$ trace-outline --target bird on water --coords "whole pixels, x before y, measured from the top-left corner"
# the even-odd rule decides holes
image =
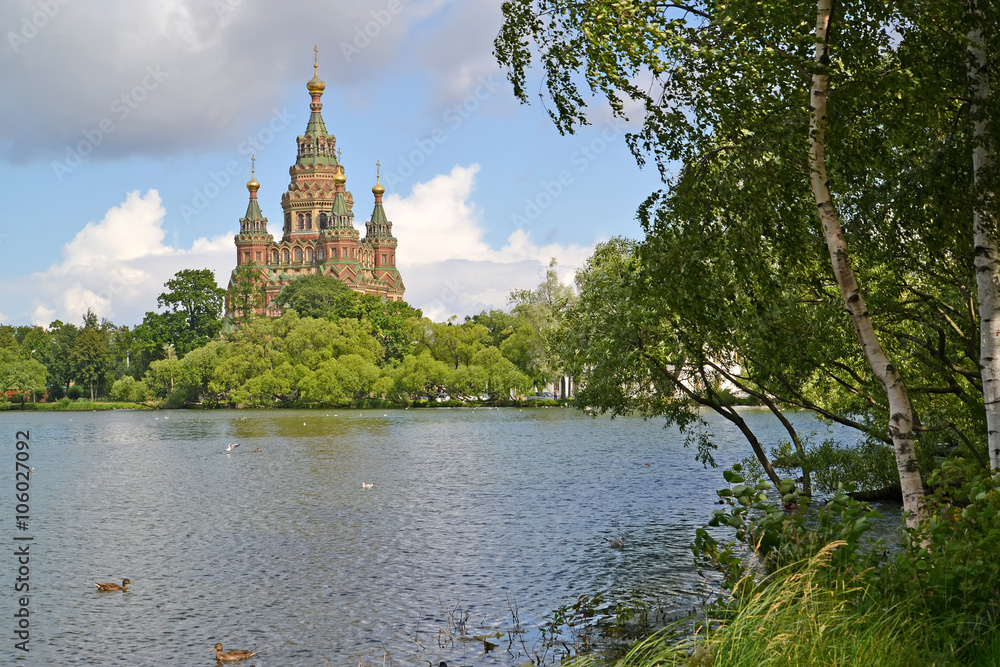
[[[258,652],[238,649],[227,651],[223,651],[223,647],[221,643],[217,643],[211,652],[215,652],[217,661],[237,661],[247,659],[257,654]]]
[[[132,585],[132,582],[128,578],[124,578],[121,585],[114,583],[95,583],[99,592],[120,591],[127,592],[127,585]]]
[[[612,548],[620,549],[624,549],[625,545],[625,537],[619,538],[605,538],[606,540]]]
[[[230,452],[234,450],[239,446],[240,446],[239,443],[233,443],[228,445],[225,451]]]
[[[374,485],[374,483],[368,483],[362,482],[362,488],[368,489],[366,488],[372,488]]]

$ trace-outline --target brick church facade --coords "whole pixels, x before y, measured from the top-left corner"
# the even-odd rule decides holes
[[[339,159],[335,136],[328,133],[321,112],[325,83],[319,78],[317,65],[313,77],[306,85],[312,99],[310,116],[304,135],[297,137],[297,157],[289,171],[291,178],[287,191],[282,195],[283,231],[281,240],[276,242],[268,230],[268,220],[262,214],[256,197],[260,186],[252,173],[248,183],[249,203],[245,216],[240,219],[240,231],[235,237],[237,268],[250,264],[259,268],[266,295],[263,309],[257,313],[273,316],[280,315],[281,309],[275,303],[278,292],[294,278],[309,274],[329,275],[341,280],[356,292],[375,295],[394,301],[402,301],[405,288],[396,265],[397,240],[392,234],[392,223],[387,219],[382,202],[385,189],[378,179],[373,189],[374,207],[362,238],[354,225],[354,197],[346,188],[345,170]]]

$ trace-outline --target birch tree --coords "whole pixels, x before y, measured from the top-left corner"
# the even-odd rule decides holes
[[[627,138],[640,164],[651,156],[666,180],[677,161],[692,166],[729,151],[769,156],[790,179],[781,185],[795,189],[806,183],[819,216],[798,224],[821,224],[835,278],[867,362],[886,393],[889,406],[887,430],[893,443],[909,522],[917,522],[922,485],[914,447],[915,419],[906,387],[878,337],[853,268],[834,199],[836,174],[829,169],[827,154],[828,115],[835,81],[846,95],[866,95],[874,89],[891,45],[894,16],[880,3],[854,3],[840,8],[831,33],[830,3],[780,2],[746,4],[721,2],[668,3],[603,1],[572,3],[544,0],[515,0],[504,4],[505,21],[494,50],[522,101],[526,101],[527,80],[537,47],[553,119],[560,131],[571,132],[587,122],[587,104],[579,88],[580,75],[588,88],[605,99],[617,115],[624,116],[626,99],[641,103],[642,126]],[[762,165],[748,179],[770,178],[769,165]]]
[[[830,188],[825,156],[829,81],[832,0],[818,0],[816,8],[815,49],[815,69],[811,78],[809,113],[809,166],[811,187],[826,240],[835,276],[868,363],[887,395],[889,407],[889,430],[895,452],[903,496],[903,507],[908,512],[907,523],[912,527],[916,525],[922,510],[920,500],[923,495],[923,486],[914,447],[915,436],[914,427],[915,420],[909,394],[897,369],[885,353],[873,325],[861,290],[850,262],[850,257]]]
[[[974,1],[970,6],[969,16],[971,23],[968,35],[969,106],[972,129],[972,162],[975,191],[974,195],[973,228],[977,282],[981,328],[981,350],[983,389],[986,412],[989,456],[991,467],[995,470],[1000,469],[1000,254],[994,196],[996,177],[993,167],[996,142],[995,131],[996,104],[991,98],[990,65],[992,60],[987,50],[987,38],[995,45],[998,38],[996,9],[986,3],[992,10],[989,14]]]

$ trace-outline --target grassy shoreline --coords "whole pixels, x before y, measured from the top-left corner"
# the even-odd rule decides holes
[[[81,399],[75,401],[35,402],[26,402],[23,406],[19,403],[11,403],[4,405],[0,405],[0,411],[11,412],[31,411],[96,411],[119,410],[154,410],[159,408],[151,405],[116,401],[93,401]]]
[[[588,654],[567,662],[567,667],[804,667],[808,666],[925,667],[988,667],[1000,664],[1000,629],[992,619],[980,619],[975,628],[955,636],[939,626],[940,618],[918,612],[920,606],[899,600],[892,603],[859,579],[845,579],[831,583],[824,571],[829,565],[829,549],[824,549],[817,556],[771,575],[747,597],[708,609],[699,619],[686,618],[659,631],[634,645],[623,658]]]

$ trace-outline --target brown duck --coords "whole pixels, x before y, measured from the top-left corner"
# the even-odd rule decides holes
[[[216,657],[217,661],[237,661],[247,659],[257,654],[257,651],[238,650],[223,651],[223,647],[221,643],[217,643],[211,651],[216,653]]]
[[[127,592],[127,585],[132,585],[132,582],[128,578],[124,578],[121,585],[114,583],[95,583],[99,592],[120,591]]]

